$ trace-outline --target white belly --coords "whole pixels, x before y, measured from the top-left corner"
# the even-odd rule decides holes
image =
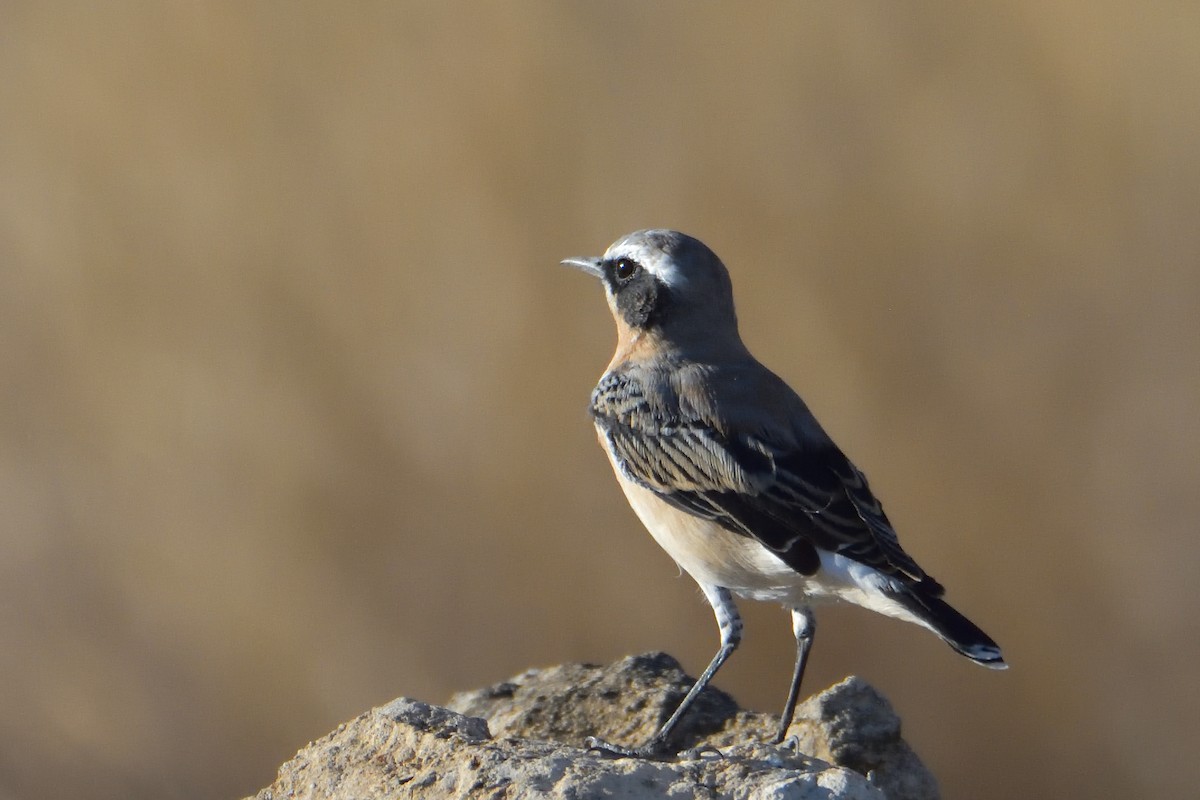
[[[801,575],[752,537],[733,533],[718,524],[677,509],[650,491],[629,480],[614,463],[616,476],[632,508],[655,540],[686,572],[703,585],[723,587],[740,596],[757,600],[776,601],[790,607],[805,607],[816,604],[843,601],[862,606],[883,614],[928,627],[925,623],[884,593],[891,579],[873,569],[834,553],[818,550],[822,568],[812,576]]]
[[[689,514],[670,505],[648,490],[632,482],[617,469],[618,480],[633,510],[659,545],[687,572],[701,584],[724,587],[743,597],[804,604],[810,592],[821,594],[821,587],[797,572],[751,537],[736,534],[711,521]]]

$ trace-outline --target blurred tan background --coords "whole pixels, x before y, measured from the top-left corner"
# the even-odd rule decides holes
[[[906,734],[954,798],[1188,796],[1200,737],[1198,539],[1200,516],[1200,9],[1186,2],[999,4],[489,3],[4,4],[0,18],[0,798],[238,797],[269,783],[279,762],[341,721],[401,694],[436,701],[533,666],[665,648],[697,673],[717,646],[711,612],[628,511],[593,436],[584,405],[615,340],[599,286],[556,265],[639,227],[674,226],[704,238],[730,265],[748,345],[805,395],[834,437],[869,474],[909,550],[949,587],[951,600],[1003,643],[1013,669],[997,674],[974,667],[923,631],[853,609],[824,611],[807,687],[811,692],[854,671],[880,686],[905,718]],[[783,611],[746,603],[747,642],[717,681],[747,706],[779,711],[794,647]]]

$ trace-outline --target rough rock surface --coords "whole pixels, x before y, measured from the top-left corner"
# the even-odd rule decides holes
[[[668,654],[649,654],[627,658],[608,666],[567,665],[531,670],[488,688],[456,695],[446,708],[402,698],[368,712],[308,746],[281,767],[274,783],[257,794],[257,800],[292,798],[635,798],[684,797],[808,800],[937,799],[936,781],[900,737],[900,722],[885,699],[864,682],[852,676],[799,705],[788,746],[763,744],[772,736],[778,717],[741,710],[727,694],[710,687],[678,728],[677,745],[694,751],[665,761],[611,758],[581,748],[589,734],[620,744],[638,744],[647,739],[677,704],[693,681]]]

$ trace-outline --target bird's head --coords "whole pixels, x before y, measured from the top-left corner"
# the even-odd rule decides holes
[[[702,241],[674,230],[654,229],[631,233],[615,241],[601,257],[568,258],[562,262],[600,279],[616,323],[620,342],[636,341],[647,334],[668,345],[709,350],[729,345],[741,348],[729,274],[721,261]]]

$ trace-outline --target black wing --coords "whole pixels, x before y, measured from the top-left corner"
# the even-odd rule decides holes
[[[741,433],[681,411],[681,404],[667,390],[648,395],[645,383],[626,373],[609,373],[596,389],[592,399],[592,416],[626,476],[682,510],[715,521],[730,531],[757,539],[801,574],[813,574],[820,567],[816,548],[844,555],[908,584],[918,583],[938,596],[943,590],[900,547],[896,534],[863,475],[823,433],[812,441],[771,441],[766,436]],[[797,413],[809,413],[797,399]]]

